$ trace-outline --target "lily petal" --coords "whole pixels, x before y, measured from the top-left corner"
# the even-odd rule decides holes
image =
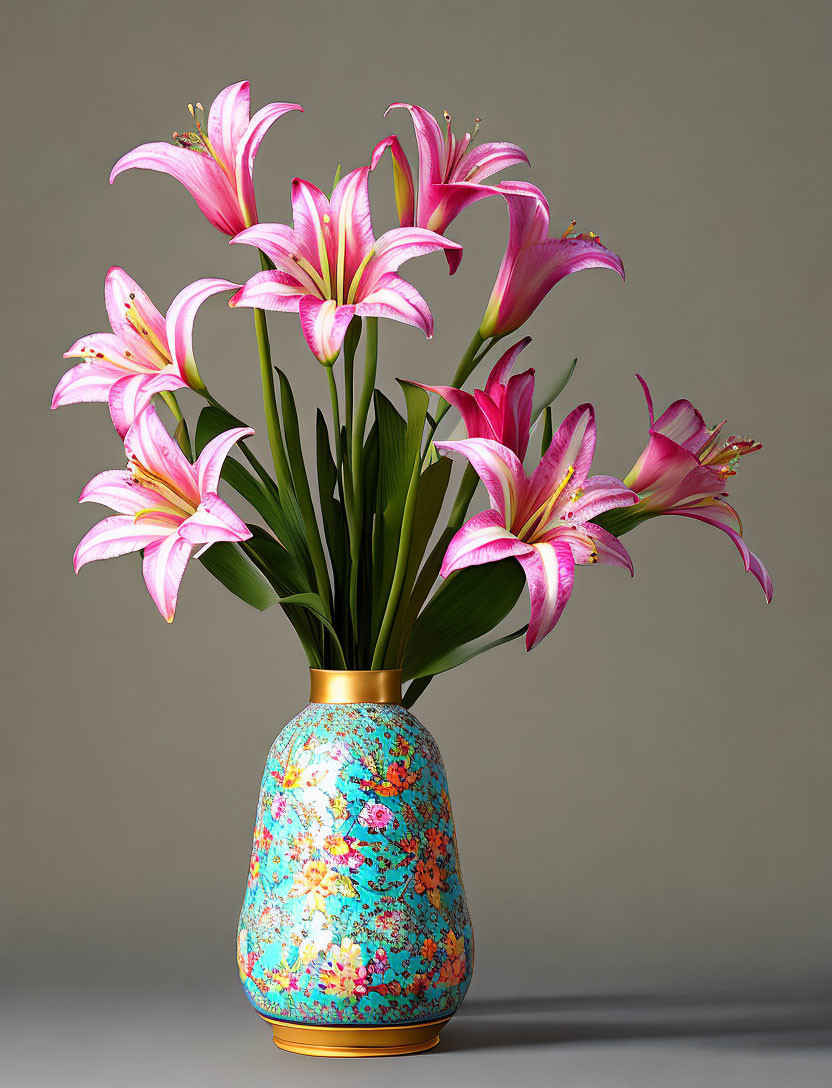
[[[409,161],[396,136],[392,135],[378,143],[372,152],[371,169],[375,169],[385,150],[389,147],[393,163],[394,193],[399,220],[401,227],[411,227],[415,225],[415,193],[412,172]]]
[[[148,520],[136,522],[132,515],[118,515],[103,519],[85,535],[76,548],[73,559],[73,565],[76,573],[89,562],[114,557],[147,548],[168,535],[170,530]]]
[[[592,538],[595,544],[597,561],[602,564],[618,566],[629,571],[630,575],[634,577],[634,570],[632,560],[625,548],[615,536],[597,524],[590,522],[582,525],[582,531]]]
[[[460,413],[469,438],[480,437],[494,437],[482,433],[481,422],[481,415],[475,397],[469,392],[452,387],[444,386],[434,386],[413,382],[411,383],[435,394],[446,401]]]
[[[187,386],[176,371],[171,369],[162,373],[154,374],[124,376],[112,385],[108,398],[111,418],[117,432],[122,439],[137,416],[157,393],[173,390]]]
[[[542,542],[534,545],[529,553],[516,556],[526,572],[530,601],[530,622],[525,641],[527,650],[533,650],[557,623],[571,595],[574,579],[574,560],[569,545],[564,542],[548,543]]]
[[[647,446],[624,481],[626,485],[641,493],[653,487],[657,482],[661,482],[663,492],[672,490],[691,472],[697,468],[699,463],[695,456],[664,435],[651,431]]]
[[[718,507],[729,504],[715,504],[707,508],[688,508],[682,507],[666,511],[666,513],[695,519],[714,526],[727,534],[739,551],[746,571],[752,573],[759,583],[764,593],[767,603],[771,602],[773,594],[773,583],[768,570],[755,554],[750,551],[739,532],[727,523],[729,516]]]
[[[63,375],[55,389],[51,404],[52,410],[70,403],[98,402],[107,401],[114,383],[125,377],[125,372],[111,364],[85,361],[72,368]]]
[[[635,505],[639,500],[639,496],[615,477],[599,475],[587,479],[581,488],[578,496],[571,501],[564,516],[572,522],[582,525],[606,510]]]
[[[526,336],[510,347],[499,359],[492,369],[486,382],[484,390],[490,397],[494,396],[498,386],[505,385],[517,359],[522,352],[532,341],[531,336]]]
[[[254,435],[255,431],[251,428],[240,427],[228,430],[216,436],[207,443],[198,458],[194,466],[197,477],[197,484],[199,492],[203,496],[217,491],[224,462],[232,447],[243,438]]]
[[[393,273],[388,273],[379,279],[371,291],[356,304],[355,313],[360,316],[369,316],[384,317],[410,324],[422,330],[427,338],[431,338],[433,334],[433,318],[426,302],[417,290],[405,280]]]
[[[143,576],[149,592],[161,615],[170,623],[174,618],[179,588],[193,546],[174,533],[170,533],[167,537],[146,547],[143,560]]]
[[[491,509],[478,514],[465,523],[452,539],[445,554],[440,574],[444,578],[454,571],[470,566],[494,562],[510,556],[517,556],[530,553],[532,546],[521,541],[505,527],[501,515],[497,510]]]
[[[229,301],[229,305],[232,309],[238,306],[257,308],[283,312],[298,312],[301,298],[309,294],[309,288],[294,277],[282,271],[269,270],[254,274]]]
[[[108,470],[98,474],[90,480],[81,492],[79,502],[92,502],[109,507],[119,513],[134,515],[159,503],[159,496],[154,492],[136,483],[127,470]]]
[[[427,185],[441,183],[443,175],[444,138],[439,125],[434,117],[422,107],[402,102],[395,102],[388,107],[385,116],[393,109],[403,108],[409,111],[413,122],[416,136],[418,151],[420,197]]]
[[[156,369],[160,369],[170,363],[165,321],[158,309],[136,281],[131,278],[122,267],[112,266],[105,276],[105,304],[112,329],[121,345],[133,354],[127,358],[137,357]]]
[[[205,278],[194,282],[183,289],[172,302],[166,316],[167,338],[172,359],[184,383],[199,392],[203,392],[206,388],[200,377],[193,352],[193,327],[196,314],[202,303],[211,296],[220,292],[231,290],[236,291],[240,285],[226,280]]]
[[[63,358],[83,358],[96,365],[108,364],[118,368],[120,377],[125,373],[136,372],[143,369],[141,363],[124,354],[125,346],[119,338],[111,333],[93,333],[79,339],[63,354]]]
[[[477,438],[454,442],[435,442],[437,450],[461,454],[466,457],[482,480],[489,494],[491,509],[499,512],[505,527],[510,528],[515,520],[518,499],[526,480],[522,464],[516,454],[505,446],[490,440]]]
[[[498,172],[519,164],[530,165],[527,155],[519,146],[508,142],[491,142],[474,146],[466,152],[464,159],[465,177],[460,180],[471,181],[480,181]]]
[[[445,251],[448,258],[451,274],[457,270],[462,257],[462,246],[430,230],[419,228],[403,228],[399,227],[385,233],[375,243],[374,255],[369,263],[363,278],[370,290],[384,274],[397,271],[401,264],[417,256],[434,252],[441,249]]]
[[[167,173],[184,185],[210,223],[223,233],[234,236],[247,226],[242,214],[235,189],[222,167],[211,156],[161,142],[143,144],[120,158],[113,168],[110,177],[111,185],[117,176],[128,169],[137,168]]]
[[[197,483],[195,467],[187,460],[179,447],[170,436],[159,419],[154,405],[150,404],[139,415],[126,434],[124,444],[128,460],[133,460],[158,479],[172,483],[176,491],[196,507],[201,500]]]
[[[246,525],[228,505],[215,493],[206,495],[194,514],[182,523],[178,531],[180,538],[193,545],[210,544],[216,542],[238,542],[251,538],[252,534]]]
[[[229,169],[233,165],[237,146],[249,125],[250,109],[250,82],[246,80],[232,85],[222,90],[214,100],[210,108],[207,125],[209,139],[215,151]]]
[[[300,299],[299,314],[303,334],[311,350],[323,365],[331,365],[337,360],[349,324],[356,312],[356,306],[338,306],[334,300],[323,301],[311,295],[306,295]]]
[[[549,447],[530,478],[527,504],[529,508],[527,516],[559,488],[572,490],[582,487],[587,479],[593,456],[596,442],[596,430],[594,408],[587,403],[579,406],[568,415],[556,432]]]
[[[708,430],[701,415],[691,402],[685,399],[681,399],[672,403],[664,413],[652,424],[651,431],[662,434],[693,454],[697,452],[708,438]]]

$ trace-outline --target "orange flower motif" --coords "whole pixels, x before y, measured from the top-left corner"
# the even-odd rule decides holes
[[[415,837],[411,836],[407,836],[399,840],[397,844],[404,853],[416,855],[419,850],[419,844]]]
[[[414,885],[417,893],[428,892],[439,888],[443,881],[443,872],[432,857],[417,861],[415,869]]]
[[[435,857],[447,855],[448,851],[449,837],[446,833],[442,832],[437,828],[428,828],[425,833],[429,851]]]
[[[464,980],[466,975],[467,965],[466,957],[463,952],[461,956],[448,957],[441,966],[438,981],[438,985],[449,986],[459,986]]]
[[[453,930],[449,929],[443,942],[445,948],[449,957],[457,957],[464,954],[464,939],[455,935]]]
[[[435,941],[430,937],[426,937],[421,946],[421,957],[427,961],[431,961],[436,954],[438,947]]]

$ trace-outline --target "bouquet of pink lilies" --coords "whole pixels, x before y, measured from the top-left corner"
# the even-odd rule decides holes
[[[253,160],[270,125],[299,104],[270,103],[251,116],[249,83],[223,89],[208,111],[190,106],[194,130],[136,148],[116,162],[110,180],[131,167],[166,172],[185,185],[212,226],[258,252],[261,269],[243,284],[204,278],[182,289],[164,315],[121,267],[110,268],[105,278],[105,301],[112,332],[84,335],[64,355],[82,360],[60,379],[51,406],[88,401],[107,401],[128,467],[98,473],[79,496],[116,511],[89,530],[76,549],[73,566],[141,550],[146,588],[164,619],[173,621],[180,583],[191,556],[244,602],[260,610],[279,605],[295,629],[312,667],[338,669],[402,668],[410,706],[434,676],[521,635],[530,651],[556,626],[571,595],[576,565],[608,563],[634,573],[622,535],[659,514],[681,515],[715,526],[727,534],[770,601],[772,589],[768,571],[744,543],[739,515],[727,501],[726,485],[742,457],[761,445],[707,426],[693,404],[681,398],[656,417],[645,381],[649,428],[645,449],[627,476],[589,475],[597,436],[594,409],[582,403],[554,429],[552,404],[572,375],[574,362],[535,395],[535,371],[512,372],[530,337],[510,344],[479,389],[463,388],[495,345],[518,331],[561,278],[584,268],[608,268],[624,277],[623,261],[592,233],[549,235],[549,206],[542,192],[528,181],[489,181],[496,173],[529,161],[513,143],[476,143],[477,126],[460,139],[422,107],[395,102],[412,116],[418,153],[416,175],[396,135],[375,146],[368,163],[337,179],[330,195],[302,178],[291,182],[292,225],[259,222],[253,186]],[[379,317],[406,322],[431,337],[434,323],[426,301],[398,271],[411,258],[442,250],[453,275],[463,250],[445,234],[465,207],[489,197],[504,201],[508,214],[508,242],[483,319],[447,385],[429,386],[401,378],[402,411],[376,387]],[[229,306],[253,308],[270,464],[262,464],[247,441],[255,431],[212,396],[197,367],[191,334],[198,309],[209,296],[226,293]],[[326,375],[332,419],[317,413],[314,473],[304,455],[299,418],[289,376],[271,363],[266,310],[297,313],[306,342]],[[399,224],[376,239],[370,215],[368,182],[389,149]],[[494,635],[513,608],[527,584],[531,618],[520,630]],[[460,416],[458,440],[435,441],[438,424],[452,407]],[[206,402],[190,427],[179,404],[184,389]],[[481,481],[489,508],[467,517]],[[468,463],[451,490],[455,459]],[[234,496],[229,503],[218,494],[221,481]],[[237,499],[257,515],[243,519]],[[532,434],[540,456],[528,457]]]

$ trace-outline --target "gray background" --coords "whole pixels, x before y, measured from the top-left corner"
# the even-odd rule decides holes
[[[645,410],[633,371],[649,377],[658,406],[687,394],[712,421],[763,439],[765,452],[746,460],[732,490],[750,543],[773,571],[776,598],[770,609],[722,534],[677,518],[650,523],[626,539],[636,565],[635,582],[613,569],[582,570],[560,627],[528,658],[518,643],[435,683],[417,709],[444,751],[478,944],[471,999],[824,989],[832,971],[828,687],[829,152],[828,5],[808,3],[318,3],[6,3],[2,50],[5,91],[3,279],[4,703],[4,974],[13,990],[47,992],[58,1006],[84,990],[108,995],[218,992],[242,1018],[233,951],[261,765],[275,733],[306,701],[305,661],[281,615],[252,613],[197,567],[186,574],[176,622],[167,628],[151,604],[133,558],[97,564],[73,576],[71,552],[98,512],[74,500],[92,474],[120,460],[104,406],[47,408],[66,347],[82,333],[107,328],[101,288],[107,266],[122,263],[163,309],[183,285],[206,274],[242,280],[255,269],[248,249],[230,249],[171,178],[136,171],[107,186],[110,166],[128,148],[187,126],[186,102],[211,99],[227,83],[250,77],[255,107],[273,99],[300,100],[307,113],[279,120],[262,145],[256,173],[260,219],[285,221],[294,173],[327,186],[336,167],[363,164],[375,142],[394,129],[413,146],[407,115],[381,117],[395,98],[484,119],[482,138],[520,142],[552,204],[553,232],[573,216],[623,256],[629,279],[588,272],[561,283],[527,326],[536,341],[523,358],[544,374],[579,355],[579,370],[560,407],[592,399],[600,421],[595,471],[625,474],[644,444]],[[448,232],[467,247],[460,273],[449,282],[441,256],[411,263],[405,273],[428,297],[437,325],[432,343],[408,327],[382,322],[383,375],[445,381],[482,315],[505,240],[505,209],[495,200],[470,209]],[[211,387],[263,432],[251,316],[214,300],[199,314],[196,357]],[[323,373],[303,346],[295,318],[272,317],[274,347],[307,413],[326,395]],[[377,234],[392,224],[389,164],[373,180]]]

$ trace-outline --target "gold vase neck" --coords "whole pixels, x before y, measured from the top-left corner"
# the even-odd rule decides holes
[[[400,704],[402,700],[401,669],[369,670],[336,670],[310,669],[310,703],[325,704],[377,703],[382,704]]]

